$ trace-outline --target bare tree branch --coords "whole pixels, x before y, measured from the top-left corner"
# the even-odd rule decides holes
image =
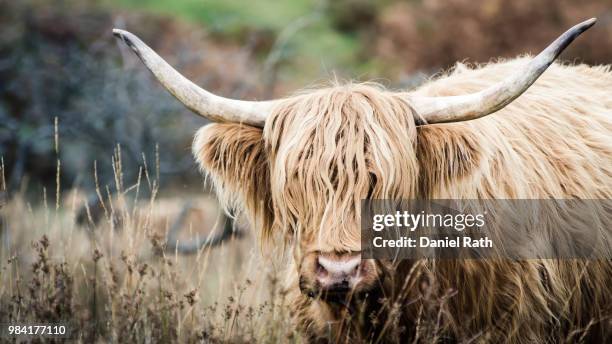
[[[204,247],[211,247],[216,246],[233,237],[239,237],[243,235],[242,230],[234,230],[234,221],[224,213],[220,223],[222,227],[219,234],[214,233],[219,231],[216,229],[211,230],[211,234],[205,237],[197,237],[187,242],[181,242],[178,238],[179,233],[184,229],[184,223],[189,213],[193,208],[191,202],[188,202],[183,208],[181,212],[173,224],[168,232],[166,248],[166,251],[173,252],[177,252],[180,254],[192,254],[197,252]]]

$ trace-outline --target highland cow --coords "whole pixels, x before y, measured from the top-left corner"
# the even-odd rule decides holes
[[[263,245],[277,242],[290,249],[294,261],[288,268],[287,288],[294,307],[296,324],[307,341],[482,341],[522,343],[546,342],[560,340],[603,340],[610,337],[612,309],[612,262],[608,259],[539,259],[525,260],[495,259],[426,259],[394,261],[360,259],[360,202],[364,199],[612,199],[612,74],[610,66],[563,65],[552,62],[572,40],[595,23],[593,18],[568,30],[537,56],[495,62],[473,68],[458,64],[452,71],[412,91],[392,92],[374,84],[346,84],[308,90],[284,99],[258,102],[232,100],[211,94],[184,78],[134,35],[117,29],[114,33],[131,47],[158,79],[177,98],[196,113],[216,122],[198,130],[193,145],[193,155],[215,184],[219,196],[227,206],[243,210],[258,231]],[[603,236],[609,240],[611,228]]]

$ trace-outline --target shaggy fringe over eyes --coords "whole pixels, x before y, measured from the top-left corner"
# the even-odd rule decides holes
[[[359,225],[361,200],[365,198],[399,198],[414,195],[418,170],[415,149],[416,128],[410,107],[400,96],[386,91],[376,84],[346,84],[312,91],[292,97],[276,109],[267,122],[264,133],[270,160],[272,196],[274,207],[274,227],[297,235],[299,242],[309,242],[322,251],[358,251],[360,247]]]
[[[199,165],[212,180],[221,203],[226,208],[244,212],[255,227],[264,228],[270,228],[272,220],[272,210],[268,161],[267,155],[263,148],[262,129],[236,124],[210,124],[200,129],[195,136],[193,147],[193,153]],[[260,231],[260,233],[270,234],[269,231]]]

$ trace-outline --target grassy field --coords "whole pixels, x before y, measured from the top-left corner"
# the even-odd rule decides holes
[[[202,223],[185,223],[185,236],[209,235],[212,228],[216,228],[218,210],[214,199],[203,194],[173,198],[157,194],[156,174],[143,168],[142,178],[132,182],[121,180],[120,159],[113,162],[117,172],[114,185],[100,186],[97,191],[103,201],[106,215],[96,224],[92,217],[93,209],[87,208],[87,222],[80,226],[75,220],[86,198],[77,190],[60,192],[55,186],[42,190],[35,204],[16,193],[0,210],[0,320],[12,323],[68,323],[78,342],[118,342],[122,343],[167,342],[276,342],[296,339],[280,285],[281,273],[278,269],[279,259],[270,260],[261,255],[249,231],[245,237],[224,242],[221,246],[204,248],[192,255],[182,255],[164,249],[167,229],[173,222],[186,198],[209,206],[203,211],[207,216]],[[139,200],[138,194],[149,188],[153,196]]]

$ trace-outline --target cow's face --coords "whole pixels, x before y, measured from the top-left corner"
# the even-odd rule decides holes
[[[360,212],[361,200],[369,198],[407,198],[414,196],[418,167],[415,154],[416,128],[410,108],[400,97],[372,85],[347,85],[316,91],[290,99],[273,113],[264,130],[265,150],[268,156],[274,227],[290,241],[300,276],[300,287],[305,294],[336,297],[352,290],[367,290],[375,285],[380,269],[373,261],[360,260]]]
[[[375,286],[382,267],[372,261],[360,260],[360,207],[362,199],[377,198],[409,198],[415,195],[418,166],[415,152],[416,128],[410,107],[400,96],[371,85],[346,85],[306,93],[287,100],[275,109],[263,130],[234,124],[216,124],[205,127],[199,131],[194,142],[194,154],[203,168],[211,173],[226,201],[237,200],[261,229],[264,238],[276,237],[289,243],[299,272],[302,291],[307,295],[339,296],[350,290],[365,291]]]

